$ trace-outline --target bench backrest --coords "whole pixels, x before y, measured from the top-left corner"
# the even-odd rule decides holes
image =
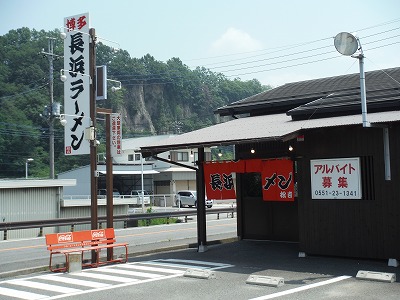
[[[69,232],[50,234],[46,234],[46,241],[47,249],[69,248],[87,246],[97,244],[109,244],[115,242],[115,237],[114,228],[105,228],[107,229],[83,230],[84,231]]]

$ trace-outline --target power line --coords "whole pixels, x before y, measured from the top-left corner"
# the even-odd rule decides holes
[[[47,83],[43,85],[23,92],[11,95],[7,95],[7,96],[0,97],[0,100],[6,99],[19,96],[27,94],[35,91],[39,89],[41,89],[49,85],[47,84],[49,83]]]
[[[276,56],[250,61],[246,61],[238,63],[214,67],[208,70],[214,71],[213,70],[226,67],[235,66],[254,64],[259,62],[273,60],[285,57],[289,57],[310,52],[321,50],[332,47],[332,45],[327,45],[304,50]],[[113,76],[125,81],[131,80],[142,81],[164,79],[160,76],[169,76],[170,81],[171,80],[176,78],[180,78],[184,77],[180,75],[176,76],[170,76],[174,73],[170,72],[162,72],[164,73],[148,74],[139,74],[135,75],[131,74],[113,74]],[[362,38],[369,38],[373,36],[379,35],[394,31],[400,29],[400,27],[396,27],[391,29],[368,35]],[[311,56],[305,56],[298,58],[291,58],[278,62],[281,63],[286,63],[295,60],[301,59],[310,58]],[[256,68],[260,67],[260,65],[256,65],[252,67],[246,67],[238,69],[229,70],[221,71],[222,72],[227,72],[238,71],[252,68]],[[365,43],[365,45],[394,38],[399,35],[388,37],[381,39]],[[334,50],[329,52],[316,53],[313,56],[319,56],[327,54],[331,52],[334,53]],[[327,40],[327,39],[331,40],[331,38],[325,38],[317,41]],[[272,63],[270,64],[261,65],[262,66],[269,65],[278,63]],[[243,58],[241,59],[234,60],[232,61],[244,60]],[[308,43],[302,43],[302,45],[306,45]],[[293,66],[291,64],[288,68]],[[377,47],[373,48],[377,50]],[[386,24],[391,23],[387,22]]]
[[[211,57],[199,58],[189,59],[185,59],[185,61],[202,60],[224,57],[239,55],[250,53],[253,53],[265,51],[267,52],[266,54],[273,53],[275,53],[279,51],[291,49],[307,45],[313,44],[318,42],[332,39],[332,37],[327,37],[319,39],[305,42],[302,43],[292,44],[291,44],[284,46],[270,48],[252,51],[222,55]],[[392,20],[381,23],[371,26],[351,31],[354,32],[359,32],[388,25],[394,23],[400,22],[400,18],[399,18]],[[264,54],[260,54],[260,55],[264,55]],[[256,56],[252,56],[250,57],[254,57]],[[237,59],[240,60],[242,59]],[[221,62],[224,63],[226,62]]]

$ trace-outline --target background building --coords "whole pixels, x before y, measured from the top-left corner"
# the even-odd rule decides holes
[[[142,177],[144,189],[152,195],[151,199],[153,204],[160,205],[159,201],[162,199],[167,201],[166,205],[172,206],[175,193],[180,190],[185,189],[196,190],[196,171],[192,168],[197,168],[196,163],[198,156],[196,148],[190,149],[179,149],[172,151],[167,151],[157,155],[166,161],[157,160],[151,157],[144,158],[143,161],[140,151],[140,147],[149,144],[174,137],[169,135],[163,135],[161,136],[154,136],[124,139],[122,141],[122,154],[113,158],[113,180],[114,188],[121,194],[121,198],[129,198],[131,191],[142,189]],[[63,179],[76,179],[76,186],[66,187],[64,191],[65,199],[73,198],[76,199],[80,198],[85,199],[90,195],[90,165],[58,174],[58,178]],[[98,165],[97,169],[99,172],[98,185],[98,189],[106,189],[105,173],[106,175],[105,154],[99,154]],[[211,150],[209,147],[206,151],[207,158],[211,159]],[[175,162],[181,164],[178,166],[168,162],[167,161]]]

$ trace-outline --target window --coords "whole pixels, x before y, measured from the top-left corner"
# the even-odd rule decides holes
[[[134,159],[134,155],[133,154],[129,154],[128,157],[128,161],[133,161]]]
[[[135,161],[140,161],[141,159],[141,157],[140,152],[139,154],[135,154]]]
[[[189,157],[188,152],[177,152],[177,161],[188,161],[189,159]]]

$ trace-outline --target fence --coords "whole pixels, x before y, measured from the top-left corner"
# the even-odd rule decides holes
[[[74,226],[81,224],[91,224],[91,217],[80,217],[78,218],[72,218],[44,220],[25,221],[13,222],[4,222],[0,223],[0,231],[3,231],[3,239],[7,241],[7,231],[13,230],[39,228],[39,232],[38,236],[43,236],[43,228],[47,227],[70,226],[72,232],[74,230]],[[185,217],[185,221],[187,221],[187,217],[190,216],[197,215],[197,210],[192,210],[165,212],[143,213],[138,214],[116,215],[113,217],[115,221],[124,221],[125,227],[127,227],[129,221],[149,220],[160,218]],[[229,207],[231,208],[210,209],[206,210],[206,214],[217,214],[218,218],[221,213],[231,214],[232,219],[236,211],[236,207]],[[99,228],[102,228],[104,223],[106,223],[106,216],[98,216]]]

